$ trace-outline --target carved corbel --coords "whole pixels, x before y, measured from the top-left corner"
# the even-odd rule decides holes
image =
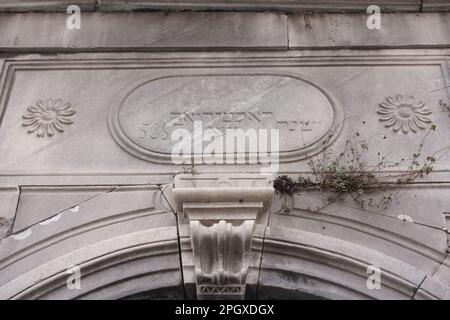
[[[191,241],[193,250],[197,295],[197,299],[244,299],[246,281],[249,268],[251,245],[255,223],[266,224],[269,210],[273,195],[273,177],[268,175],[250,174],[245,175],[239,174],[203,174],[201,175],[179,175],[175,177],[175,184],[174,193],[180,220],[189,224]]]

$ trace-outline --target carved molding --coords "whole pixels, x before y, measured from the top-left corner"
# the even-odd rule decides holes
[[[255,223],[267,223],[267,215],[273,197],[272,176],[260,175],[247,175],[237,174],[221,175],[207,174],[203,175],[179,175],[175,177],[175,184],[174,193],[178,212],[182,214],[181,221],[189,224],[194,260],[197,294],[198,299],[244,299],[246,281],[249,268],[252,239]]]

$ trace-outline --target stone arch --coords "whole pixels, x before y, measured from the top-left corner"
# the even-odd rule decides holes
[[[178,260],[178,240],[171,237],[171,227],[132,233],[102,241],[68,253],[32,269],[1,287],[1,299],[130,299],[149,298],[180,299],[184,298],[182,285],[178,282],[180,271],[173,262]],[[417,288],[426,276],[423,272],[412,266],[365,247],[358,247],[351,243],[327,239],[322,236],[310,234],[302,241],[296,240],[296,234],[285,230],[277,230],[287,235],[284,240],[267,237],[264,241],[264,254],[271,263],[263,263],[260,269],[257,283],[247,284],[248,298],[269,299],[402,299],[411,299],[417,292]],[[366,288],[367,273],[367,265],[378,264],[383,265],[382,290],[370,290]],[[82,275],[81,290],[68,290],[66,284],[68,277],[66,264],[79,265]],[[436,281],[428,278],[429,290],[421,289],[420,297],[425,298],[445,299],[447,291]],[[312,243],[319,239],[324,245],[316,248]],[[193,283],[185,283],[187,288],[192,287]],[[255,245],[263,239],[255,239]]]
[[[92,299],[195,298],[195,274],[193,251],[188,225],[182,222],[183,216],[173,201],[173,192],[170,186],[161,188],[154,186],[119,187],[80,203],[75,210],[71,208],[2,239],[0,262],[1,274],[0,299]],[[314,298],[337,299],[449,299],[450,295],[446,282],[449,277],[445,231],[404,221],[388,216],[369,215],[365,212],[352,211],[347,215],[341,209],[335,216],[332,211],[307,212],[301,207],[309,201],[294,196],[291,200],[291,213],[280,214],[276,197],[268,218],[258,220],[253,231],[245,298],[257,299],[307,299]],[[366,286],[368,266],[378,266],[381,271],[381,290],[371,290]],[[82,277],[80,290],[69,290],[66,285],[69,275],[67,271],[69,266],[79,266]],[[251,189],[238,189],[240,198],[247,192],[249,199],[257,200],[265,179],[260,186],[252,184]],[[218,192],[224,201],[225,193],[221,188]],[[178,226],[175,212],[181,222]],[[241,205],[247,205],[245,198]]]

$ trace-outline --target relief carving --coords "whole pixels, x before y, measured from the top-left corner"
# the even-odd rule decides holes
[[[271,204],[273,193],[272,176],[260,175],[224,174],[203,174],[201,175],[176,175],[174,192],[178,212],[182,214],[180,220],[189,225],[191,241],[193,252],[197,295],[198,299],[242,299],[245,295],[245,287],[250,264],[251,247],[255,223],[267,224],[267,214]]]
[[[417,132],[419,129],[424,130],[427,124],[432,123],[431,119],[427,116],[431,114],[431,111],[427,108],[425,108],[425,103],[422,101],[417,102],[415,98],[412,96],[405,97],[400,94],[394,97],[386,97],[385,100],[380,103],[377,112],[380,116],[380,121],[384,122],[387,128],[392,127],[395,132],[401,131],[406,134],[410,132]]]
[[[331,144],[328,133],[332,132],[335,139],[338,135],[344,120],[343,110],[334,100],[330,93],[314,82],[299,75],[271,73],[224,73],[215,74],[196,74],[168,76],[149,80],[131,87],[124,94],[124,98],[112,109],[109,118],[109,128],[114,139],[123,149],[142,159],[153,162],[172,163],[171,152],[178,141],[172,141],[173,133],[180,129],[190,132],[193,136],[197,123],[201,126],[202,132],[211,129],[216,131],[218,136],[225,136],[226,130],[230,129],[279,130],[279,140],[280,162],[286,162],[306,158],[322,150],[325,144]],[[211,139],[207,139],[202,136],[204,141],[200,142],[203,151],[209,144]],[[247,155],[252,151],[244,150]]]
[[[244,284],[247,276],[249,264],[249,259],[248,254],[250,250],[251,241],[254,224],[254,220],[241,220],[227,221],[222,219],[214,221],[191,220],[190,224],[194,255],[195,260],[200,262],[195,267],[197,285],[201,293],[218,294],[224,293],[240,295],[244,293]]]
[[[66,102],[65,104],[61,99],[49,99],[46,101],[39,100],[34,106],[29,106],[23,117],[23,126],[28,128],[28,134],[37,134],[37,137],[52,137],[57,132],[63,133],[67,125],[73,124],[72,118],[76,113],[71,104]]]

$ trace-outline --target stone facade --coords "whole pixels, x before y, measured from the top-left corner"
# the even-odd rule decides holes
[[[380,1],[381,29],[370,29],[366,26],[368,1],[355,1],[350,8],[343,0],[330,6],[328,1],[243,1],[232,6],[226,1],[194,1],[188,6],[181,1],[0,1],[0,299],[246,299],[450,299],[449,221],[450,159],[447,153],[450,122],[450,3],[440,0]],[[345,192],[338,195],[313,189],[282,196],[273,189],[277,175],[301,176],[312,173],[311,161],[348,151],[351,139],[368,142],[363,152],[368,162],[376,164],[384,155],[389,159],[376,174],[401,176],[411,171],[409,159],[418,160],[433,155],[433,168],[428,173],[396,186],[394,192],[372,192],[364,204]],[[277,170],[270,170],[262,157],[251,163],[251,152],[247,148],[230,161],[223,153],[211,158],[204,154],[205,140],[195,143],[197,135],[205,136],[211,127],[224,134],[229,129],[278,130]],[[190,163],[177,164],[172,156],[174,131],[192,134],[194,155]],[[81,29],[68,29],[66,8],[73,4],[81,8]],[[380,287],[370,287],[370,270],[380,270]]]

